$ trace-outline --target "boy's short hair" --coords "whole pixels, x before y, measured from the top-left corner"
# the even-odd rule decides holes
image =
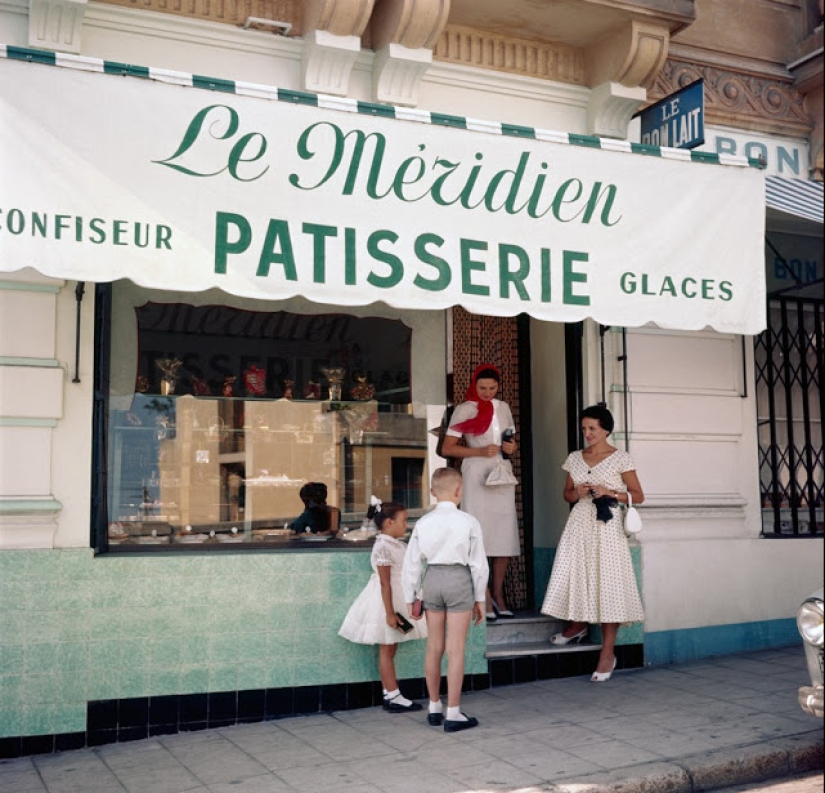
[[[434,470],[431,480],[431,488],[438,493],[443,493],[452,490],[463,482],[463,478],[461,472],[455,468],[445,467],[441,467]]]

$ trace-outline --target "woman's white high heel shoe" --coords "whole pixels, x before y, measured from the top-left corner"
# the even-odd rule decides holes
[[[612,672],[615,668],[617,663],[616,657],[614,655],[612,667],[610,671],[604,673],[594,672],[591,677],[591,682],[606,682],[611,678]]]
[[[574,635],[568,637],[562,632],[553,635],[550,639],[550,643],[557,646],[562,646],[573,643],[579,643],[587,636],[588,630],[586,627]]]

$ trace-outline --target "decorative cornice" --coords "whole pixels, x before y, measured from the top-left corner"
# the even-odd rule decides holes
[[[792,136],[803,137],[809,133],[812,125],[803,105],[803,97],[790,83],[790,77],[786,82],[773,78],[762,78],[749,74],[738,73],[713,67],[682,62],[669,58],[648,92],[648,100],[652,103],[701,78],[704,82],[705,100],[705,122]]]
[[[585,67],[583,54],[577,48],[505,36],[497,36],[475,29],[447,25],[434,48],[434,58],[439,61],[579,85],[585,85]]]
[[[177,0],[100,0],[101,3],[121,6],[139,10],[150,11],[241,26],[249,16],[287,22],[293,25],[291,35],[301,36],[302,8],[302,0],[234,0],[234,2],[212,2],[212,0],[190,0],[184,3]]]

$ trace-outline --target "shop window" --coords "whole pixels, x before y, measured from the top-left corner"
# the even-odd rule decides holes
[[[249,310],[228,305],[151,302],[125,308],[113,306],[107,359],[108,377],[98,378],[108,386],[98,434],[106,459],[101,462],[98,548],[112,550],[142,548],[293,547],[303,539],[320,539],[340,528],[328,547],[343,545],[349,531],[361,529],[371,496],[405,503],[413,520],[429,502],[427,482],[427,418],[413,413],[411,371],[412,329],[399,319],[334,313]],[[311,495],[310,514],[322,516],[312,524],[321,534],[293,531],[308,500],[308,483],[322,483],[327,504]]]

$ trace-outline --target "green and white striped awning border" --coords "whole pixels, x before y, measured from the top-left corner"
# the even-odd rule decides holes
[[[760,159],[693,150],[645,145],[628,141],[549,130],[502,122],[496,122],[415,109],[362,101],[346,98],[193,74],[159,68],[148,67],[50,51],[0,44],[0,57],[85,71],[147,79],[165,83],[269,100],[301,104],[324,109],[417,122],[497,135],[551,142],[611,151],[644,155],[680,161],[763,168],[764,164]]]

